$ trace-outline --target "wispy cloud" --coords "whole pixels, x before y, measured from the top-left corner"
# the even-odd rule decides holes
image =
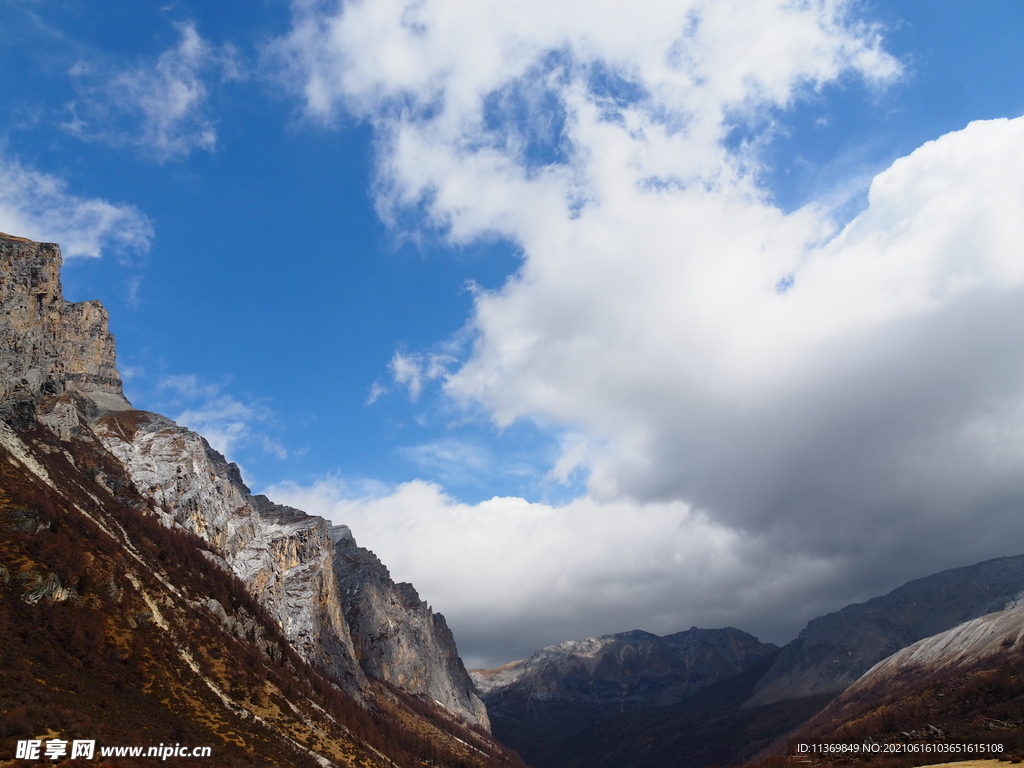
[[[412,402],[418,401],[426,384],[446,377],[450,366],[458,361],[452,355],[432,353],[426,354],[397,351],[388,365],[394,384],[406,387]],[[377,383],[371,392],[372,402],[387,391]]]
[[[491,479],[498,472],[494,464],[495,458],[487,447],[479,442],[456,438],[447,438],[404,448],[401,452],[404,456],[414,462],[422,474],[450,486],[466,485],[484,478]]]
[[[209,94],[210,86],[241,77],[237,53],[230,45],[216,47],[200,36],[194,24],[190,22],[177,25],[181,38],[177,45],[165,51],[154,61],[146,62],[129,69],[111,72],[96,64],[80,60],[69,72],[78,93],[78,99],[67,106],[72,116],[63,126],[70,132],[84,139],[133,146],[161,162],[186,156],[195,150],[213,151],[217,142],[216,120],[210,115]]]
[[[274,416],[266,404],[260,401],[243,402],[225,392],[222,385],[201,381],[197,375],[176,375],[163,378],[159,385],[167,407],[176,409],[175,421],[202,435],[217,450],[230,458],[240,447],[253,446],[282,460],[288,458],[288,451],[261,429],[260,425],[270,422]]]
[[[106,250],[141,252],[147,251],[153,236],[153,228],[148,218],[133,206],[122,203],[113,203],[97,198],[82,197],[69,191],[67,182],[58,176],[35,170],[0,152],[0,230],[39,241],[60,243],[64,257],[98,257]]]
[[[366,400],[364,402],[365,405],[371,405],[376,402],[381,397],[387,394],[390,391],[378,381],[375,381],[370,387]]]

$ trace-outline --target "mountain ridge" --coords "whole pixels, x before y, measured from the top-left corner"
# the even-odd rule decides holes
[[[559,643],[539,650],[526,659],[489,670],[470,671],[488,711],[495,736],[516,749],[529,762],[539,759],[551,745],[616,716],[680,702],[710,685],[736,675],[779,651],[776,645],[762,643],[749,634],[734,628],[702,629],[694,628],[662,637],[640,630]]]
[[[386,573],[363,571],[363,593],[388,608],[390,620],[415,624],[419,639],[396,656],[389,637],[353,633],[354,607],[344,599],[335,566],[337,547],[375,560],[351,538],[336,543],[328,521],[251,494],[238,469],[199,435],[158,414],[136,410],[124,396],[105,308],[98,302],[69,303],[62,298],[59,246],[0,235],[0,463],[5,479],[0,496],[0,627],[29,636],[32,617],[73,616],[84,625],[102,628],[97,648],[129,644],[120,654],[131,670],[123,683],[131,689],[139,726],[165,735],[163,720],[183,719],[188,734],[227,717],[235,724],[216,738],[237,744],[231,764],[253,764],[258,743],[282,755],[296,750],[317,765],[345,765],[358,753],[360,765],[406,765],[415,752],[454,766],[520,765],[517,757],[489,737],[487,718],[445,622],[424,601],[408,599],[411,585],[396,585]],[[30,649],[22,649],[0,694],[0,712],[25,728],[40,728],[32,719],[81,724],[84,713],[62,712],[54,697],[83,659],[54,650],[55,669],[34,672]],[[172,681],[179,693],[154,702],[143,693],[155,680]],[[89,663],[98,663],[86,637],[71,643]],[[96,726],[102,734],[123,731],[114,723]],[[25,738],[39,731],[5,733]],[[179,718],[168,702],[184,707]],[[42,710],[30,701],[48,701]]]
[[[754,707],[794,698],[840,693],[878,662],[910,644],[980,616],[1002,609],[1019,598],[1024,590],[1024,555],[1015,555],[945,570],[908,582],[885,594],[811,620],[796,638],[787,645],[744,706]]]
[[[699,761],[680,762],[677,751],[684,748],[719,765],[747,760],[805,722],[816,722],[815,716],[834,699],[842,702],[845,689],[858,697],[861,681],[915,647],[931,648],[929,638],[955,636],[997,609],[1021,604],[1024,587],[1024,554],[949,569],[907,582],[888,593],[811,620],[798,637],[757,665],[711,681],[697,692],[683,692],[639,706],[593,712],[586,717],[559,711],[560,697],[578,709],[588,684],[571,665],[555,663],[561,657],[574,659],[584,671],[596,667],[603,648],[617,638],[656,638],[640,630],[550,645],[526,658],[490,670],[471,671],[490,713],[496,735],[515,747],[537,768],[600,766],[623,768],[635,764],[635,755],[644,754],[644,766],[701,766]],[[574,689],[576,696],[566,695],[560,688]],[[825,730],[811,735],[826,738]],[[910,668],[901,662],[901,672]],[[532,673],[536,679],[524,683]]]
[[[990,757],[1012,756],[1018,761],[1024,753],[1024,607],[1019,605],[973,619],[905,647],[875,665],[820,712],[787,738],[785,745],[766,752],[765,757],[785,751],[794,754],[796,744],[837,742],[856,743],[914,742],[986,745],[998,745],[1000,751],[986,753]]]

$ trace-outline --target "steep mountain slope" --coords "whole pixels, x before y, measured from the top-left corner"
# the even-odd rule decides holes
[[[188,741],[215,746],[219,765],[418,765],[515,766],[518,760],[486,736],[486,718],[443,621],[417,600],[387,605],[393,622],[411,621],[423,642],[406,648],[401,665],[417,674],[393,676],[387,664],[363,664],[364,658],[380,656],[387,639],[353,633],[334,566],[335,548],[328,522],[251,495],[237,472],[199,436],[162,417],[132,409],[122,392],[104,309],[96,303],[67,304],[60,291],[58,247],[0,235],[0,618],[2,757],[15,738],[76,735],[116,744]],[[384,601],[405,588],[369,572],[345,585]],[[344,548],[372,557],[349,540]]]
[[[687,631],[661,637],[640,630],[568,642],[539,650],[530,657],[492,670],[474,670],[471,674],[487,706],[495,736],[518,750],[532,765],[550,745],[612,717],[677,702],[714,683],[730,678],[777,653],[777,646],[761,643],[751,635],[732,628],[709,630],[693,628]]]
[[[414,693],[428,695],[468,722],[487,726],[486,712],[460,663],[448,628],[427,607],[394,598],[396,586],[383,568],[363,571],[341,589],[337,575],[353,557],[376,559],[352,540],[334,543],[328,521],[250,494],[236,469],[196,434],[156,414],[121,409],[103,414],[89,425],[101,444],[121,461],[132,481],[168,524],[175,524],[201,535],[223,553],[227,564],[280,623],[292,644],[306,659],[328,669],[354,692],[365,684],[365,673]],[[420,670],[418,675],[398,674],[387,665],[368,661],[389,654],[382,649],[394,641],[363,621],[366,612],[388,613],[395,626],[418,625],[418,636],[403,645],[404,667]],[[45,413],[40,418],[57,429],[63,426]],[[365,631],[352,635],[350,617]],[[349,596],[358,586],[359,604]]]
[[[346,683],[347,691],[355,692],[365,685],[337,595],[331,563],[332,545],[327,521],[256,502],[244,485],[235,466],[229,464],[198,435],[157,414],[125,409],[113,410],[83,424],[74,422],[75,411],[64,406],[71,395],[65,393],[42,405],[39,419],[55,431],[92,432],[98,442],[120,462],[128,477],[166,525],[178,526],[205,538],[224,559],[224,566],[234,572],[281,626],[290,642],[307,660],[325,668]]]
[[[1024,589],[1024,555],[996,559],[965,567],[952,569],[909,582],[885,595],[812,620],[796,639],[787,645],[745,706],[754,707],[785,700],[817,695],[839,693],[879,661],[916,641],[951,628],[963,622],[1004,608],[1018,599]]]
[[[802,728],[788,741],[816,743],[835,741],[859,743],[869,739],[880,743],[908,741],[955,744],[1003,744],[1003,752],[1019,755],[1024,751],[1024,607],[1016,607],[968,621],[954,628],[919,641],[880,661]]]

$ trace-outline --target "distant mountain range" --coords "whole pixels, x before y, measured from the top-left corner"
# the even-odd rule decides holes
[[[549,746],[590,726],[625,714],[679,701],[712,684],[730,678],[778,654],[777,646],[761,643],[749,634],[733,628],[710,630],[694,629],[662,637],[641,630],[564,643],[539,650],[527,659],[492,670],[474,670],[471,675],[487,706],[495,737],[513,746],[530,763],[536,762]]]
[[[564,643],[540,650],[527,659],[494,669],[470,672],[490,713],[495,736],[519,751],[534,768],[670,768],[700,768],[707,764],[727,765],[750,758],[814,715],[877,663],[917,641],[1018,603],[1024,591],[1024,555],[996,559],[914,580],[881,597],[812,620],[796,639],[780,650],[736,629],[689,631],[661,638],[640,631]]]

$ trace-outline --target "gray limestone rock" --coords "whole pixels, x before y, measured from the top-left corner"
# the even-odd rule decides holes
[[[60,394],[69,388],[87,393],[99,393],[103,400],[117,407],[130,407],[123,395],[120,377],[116,369],[114,340],[108,329],[108,314],[98,301],[71,303],[64,301],[60,279],[61,254],[57,245],[34,242],[0,233],[0,417],[8,421],[24,418],[44,395]]]
[[[178,525],[203,537],[217,549],[234,572],[279,622],[294,647],[308,660],[326,668],[356,691],[365,684],[355,659],[350,636],[340,606],[331,563],[333,554],[326,520],[270,503],[265,497],[253,497],[241,479],[236,465],[229,463],[199,435],[159,415],[135,410],[108,412],[91,425],[102,445],[121,462],[140,493],[149,499],[168,525]]]
[[[425,695],[472,722],[489,729],[487,712],[458,654],[454,638],[442,615],[434,613],[410,583],[394,583],[388,570],[372,552],[357,545],[348,527],[343,525],[331,529],[335,552],[333,566],[341,593],[344,613],[350,627],[360,665],[368,676],[383,680],[411,693]]]

